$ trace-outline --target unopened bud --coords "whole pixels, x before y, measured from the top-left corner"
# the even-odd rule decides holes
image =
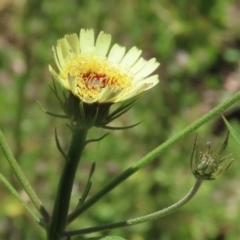
[[[229,156],[221,157],[221,154],[226,147],[228,142],[229,133],[228,133],[221,147],[215,152],[214,153],[211,149],[211,142],[207,142],[206,148],[203,150],[198,149],[197,144],[197,137],[195,140],[192,153],[191,160],[191,168],[193,173],[196,178],[204,180],[213,180],[217,178],[227,170],[230,166],[234,160],[232,159],[229,160]],[[227,162],[223,163],[226,160],[228,160]]]

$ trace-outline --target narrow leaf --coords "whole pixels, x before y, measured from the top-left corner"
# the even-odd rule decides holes
[[[82,205],[85,201],[90,190],[92,185],[92,177],[95,171],[96,164],[97,163],[93,162],[91,167],[87,183],[82,196],[80,200],[78,205]]]
[[[240,145],[240,133],[239,135],[236,131],[230,124],[226,119],[223,114],[222,116],[223,120],[225,123],[227,127],[230,132],[230,133],[233,137],[236,142]]]
[[[52,78],[53,87],[50,83],[48,84],[50,88],[56,97],[59,101],[61,106],[63,107],[63,103],[60,97],[59,96],[56,85],[54,80]]]

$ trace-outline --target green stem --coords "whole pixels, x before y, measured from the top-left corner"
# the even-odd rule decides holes
[[[12,152],[5,139],[4,138],[2,131],[0,129],[0,145],[6,158],[7,159],[15,174],[20,183],[28,195],[34,205],[38,211],[39,211],[46,222],[49,220],[49,215],[47,211],[44,207],[41,201],[36,194],[29,183],[26,177],[22,171],[15,158],[14,157]]]
[[[62,235],[64,230],[66,226],[67,216],[70,202],[71,194],[75,176],[80,158],[83,150],[85,146],[86,137],[87,135],[88,129],[82,128],[76,128],[78,129],[73,129],[73,133],[72,138],[68,152],[67,156],[67,160],[63,169],[58,187],[57,195],[55,201],[53,212],[50,224],[48,231],[48,240],[58,240],[62,239]]]
[[[94,232],[107,230],[111,229],[118,228],[135,225],[138,224],[149,221],[153,221],[163,217],[174,212],[180,208],[192,199],[195,194],[196,194],[202,183],[202,180],[196,179],[194,185],[187,195],[179,201],[171,206],[157,212],[140,217],[119,222],[92,227],[78,230],[65,232],[64,235],[68,237],[83,234],[93,233]]]
[[[18,200],[22,205],[28,212],[32,217],[34,220],[40,224],[41,224],[41,221],[40,220],[28,206],[24,201],[19,194],[14,188],[0,172],[0,179],[11,192]]]
[[[197,129],[226,109],[235,103],[240,99],[240,91],[234,95],[234,96],[222,103],[200,118],[182,130],[174,136],[153,150],[141,159],[135,164],[131,167],[127,169],[121,174],[114,179],[98,192],[86,201],[85,203],[78,207],[69,215],[68,220],[69,223],[89,208],[95,203],[118,185],[136,172],[141,168],[152,161],[158,156],[178,141]]]

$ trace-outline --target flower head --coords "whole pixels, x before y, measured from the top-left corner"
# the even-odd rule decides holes
[[[149,76],[159,65],[154,58],[148,61],[140,57],[142,51],[135,47],[131,48],[125,55],[125,48],[116,44],[109,51],[111,40],[111,36],[101,31],[95,42],[94,37],[94,32],[92,29],[86,30],[81,28],[79,39],[77,34],[70,34],[59,40],[53,50],[57,70],[55,70],[49,65],[49,69],[54,78],[66,89],[78,98],[87,104],[98,103],[112,103],[126,100],[134,97],[156,85],[159,81],[157,75]]]
[[[216,152],[212,152],[211,147],[211,142],[207,142],[206,149],[204,150],[199,150],[196,146],[196,139],[195,141],[192,153],[191,160],[191,168],[193,173],[196,178],[204,180],[213,180],[220,176],[222,174],[229,168],[233,161],[233,159],[232,159],[224,164],[223,165],[223,161],[227,159],[228,157],[229,156],[221,157],[221,154],[226,147],[228,142],[229,133],[228,133],[222,145]]]

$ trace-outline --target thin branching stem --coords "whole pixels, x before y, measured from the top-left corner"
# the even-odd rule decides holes
[[[40,220],[35,214],[32,210],[26,203],[15,189],[4,176],[0,173],[0,179],[4,184],[18,200],[22,205],[28,212],[30,215],[37,223],[41,224],[41,221]]]
[[[38,197],[34,190],[33,190],[26,177],[22,171],[15,158],[14,157],[12,152],[5,139],[1,130],[0,131],[0,145],[6,158],[10,165],[13,171],[23,188],[26,192],[34,205],[38,211],[39,211],[43,218],[46,222],[49,220],[49,215],[47,211],[44,207],[41,201]]]
[[[162,210],[143,216],[131,219],[124,221],[97,226],[78,230],[65,232],[64,235],[69,237],[72,236],[91,233],[101,231],[117,228],[125,227],[134,225],[142,223],[149,221],[153,221],[155,220],[163,217],[174,212],[179,209],[193,198],[194,195],[196,194],[202,183],[202,180],[196,179],[194,185],[191,189],[186,196],[176,203]]]

